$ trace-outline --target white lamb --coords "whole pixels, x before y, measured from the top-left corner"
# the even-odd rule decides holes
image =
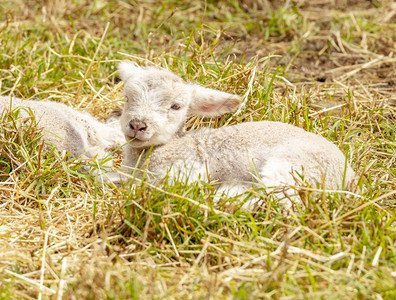
[[[101,123],[89,114],[83,113],[76,110],[61,103],[47,101],[27,100],[23,100],[19,98],[4,96],[0,96],[0,117],[6,110],[10,111],[19,108],[19,118],[25,118],[30,116],[29,109],[32,112],[39,127],[43,128],[43,138],[46,143],[53,144],[60,151],[70,152],[72,157],[78,157],[82,155],[86,158],[91,158],[95,157],[99,159],[104,158],[110,154],[115,149],[125,143],[125,139],[120,129],[119,122],[110,124]]]
[[[131,167],[142,167],[149,148],[154,146],[144,167],[161,178],[168,173],[170,177],[187,178],[190,182],[201,179],[219,183],[218,192],[233,195],[241,194],[253,185],[269,189],[282,186],[295,186],[302,178],[316,188],[317,184],[326,189],[338,189],[348,187],[354,177],[354,173],[340,150],[332,143],[322,137],[285,123],[267,121],[242,123],[237,125],[215,129],[205,128],[198,130],[183,132],[183,127],[189,113],[205,116],[216,116],[235,110],[241,101],[240,97],[186,82],[171,72],[151,67],[143,69],[123,61],[119,66],[119,74],[125,85],[124,89],[126,101],[121,118],[121,126],[126,139],[131,141],[124,147],[124,165]],[[286,196],[290,197],[290,190],[286,190]]]

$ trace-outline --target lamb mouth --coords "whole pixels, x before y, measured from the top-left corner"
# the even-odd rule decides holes
[[[125,135],[125,137],[128,141],[133,142],[144,142],[144,140],[142,140],[134,136]]]
[[[144,144],[148,142],[147,140],[140,139],[135,137],[131,137],[127,136],[127,141],[128,139],[129,143],[133,144],[137,144],[139,145]]]

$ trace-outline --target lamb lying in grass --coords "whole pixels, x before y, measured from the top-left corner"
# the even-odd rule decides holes
[[[238,195],[254,185],[266,188],[294,185],[302,178],[314,187],[318,184],[327,189],[337,189],[347,187],[354,176],[354,172],[346,162],[346,158],[334,144],[322,137],[285,123],[265,121],[259,122],[249,122],[217,129],[205,128],[184,133],[182,129],[189,113],[205,116],[216,116],[235,110],[241,101],[240,97],[186,82],[169,71],[152,68],[141,69],[123,61],[119,66],[120,77],[125,83],[124,89],[126,101],[121,117],[121,126],[126,139],[131,141],[124,147],[125,165],[131,167],[141,167],[150,147],[154,146],[145,165],[149,171],[157,174],[160,178],[169,173],[171,179],[176,177],[193,181],[200,179],[220,183],[219,192],[224,192],[230,195]],[[139,158],[143,153],[143,158],[138,166]]]
[[[78,157],[82,155],[87,158],[96,157],[100,159],[105,157],[118,147],[122,145],[125,141],[118,122],[114,124],[105,124],[100,122],[88,114],[80,112],[61,103],[47,101],[23,100],[19,98],[0,96],[0,117],[6,110],[13,111],[19,107],[19,117],[24,118],[31,116],[30,111],[32,112],[39,127],[43,128],[43,138],[46,143],[55,145],[59,151],[63,151],[70,152],[71,156]]]

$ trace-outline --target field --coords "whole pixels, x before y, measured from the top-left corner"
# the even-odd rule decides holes
[[[117,63],[122,60],[168,68],[189,81],[244,96],[244,104],[237,113],[211,119],[191,118],[186,128],[216,127],[253,120],[275,120],[293,124],[323,136],[337,144],[351,162],[357,176],[351,192],[324,191],[308,187],[301,188],[303,205],[287,212],[270,197],[258,211],[249,213],[236,208],[231,212],[226,208],[230,198],[213,204],[214,187],[205,183],[154,186],[144,180],[133,180],[121,186],[103,184],[79,169],[86,161],[67,159],[63,153],[43,150],[40,132],[33,119],[18,123],[12,114],[2,116],[0,131],[0,299],[354,299],[396,299],[396,5],[393,1],[333,0],[158,1],[96,0],[10,1],[0,0],[0,93],[28,99],[48,99],[61,102],[90,113],[102,120],[113,110],[123,104],[122,84],[117,77]]]

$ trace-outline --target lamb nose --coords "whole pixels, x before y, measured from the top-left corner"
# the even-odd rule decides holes
[[[142,132],[146,130],[147,126],[144,122],[135,122],[131,121],[129,124],[130,128],[135,132],[136,132],[136,133],[140,131]]]

